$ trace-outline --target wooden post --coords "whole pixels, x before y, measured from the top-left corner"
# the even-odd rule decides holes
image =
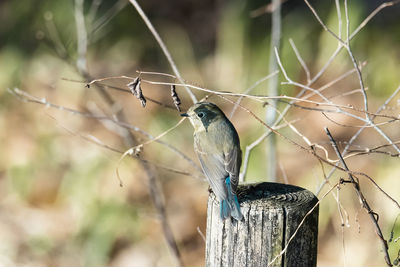
[[[220,218],[220,211],[219,202],[211,191],[208,202],[208,209],[206,239],[206,266],[210,267],[219,266],[237,267],[250,266],[259,266],[266,267],[284,248],[306,214],[314,207],[318,200],[310,191],[296,186],[273,183],[258,183],[238,186],[238,197],[244,217],[244,221],[238,222],[233,219],[228,219],[224,221]],[[290,242],[286,252],[269,266],[289,267],[291,266],[302,267],[316,266],[318,223],[318,206],[307,217],[295,236]]]

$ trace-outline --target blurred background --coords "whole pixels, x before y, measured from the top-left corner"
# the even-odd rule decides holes
[[[134,159],[126,158],[119,164],[120,154],[87,140],[88,136],[110,147],[125,151],[132,145],[125,130],[109,121],[90,118],[41,104],[23,102],[6,90],[18,88],[38,98],[71,109],[105,115],[111,117],[125,115],[124,121],[155,137],[180,121],[179,112],[148,101],[144,109],[132,95],[104,86],[108,99],[96,85],[86,89],[84,82],[94,78],[125,75],[136,77],[136,70],[172,73],[171,68],[158,45],[133,6],[127,1],[100,1],[2,0],[0,6],[0,266],[174,266],[175,262],[164,238],[158,215],[148,190],[148,179],[141,163]],[[140,3],[169,49],[184,79],[192,84],[221,91],[244,92],[258,80],[269,74],[271,13],[263,11],[255,17],[253,11],[268,5],[266,1],[203,1],[183,0],[163,1],[147,0]],[[199,232],[206,233],[207,184],[198,169],[162,144],[154,142],[143,147],[141,157],[155,164],[150,165],[163,192],[169,222],[186,266],[204,266],[205,244]],[[318,266],[384,266],[383,253],[369,217],[362,209],[351,185],[343,185],[340,191],[335,190],[322,200],[320,208]],[[351,43],[356,60],[366,63],[362,70],[371,112],[375,112],[399,86],[400,44],[400,5],[386,8],[376,15]],[[282,3],[282,26],[280,54],[283,64],[291,80],[306,84],[307,77],[288,42],[292,39],[313,76],[323,67],[337,47],[337,41],[320,26],[304,2],[289,0]],[[312,142],[327,147],[331,159],[336,158],[323,129],[327,125],[342,149],[363,123],[345,116],[333,113],[329,116],[346,127],[334,123],[318,112],[292,108],[286,118],[295,121],[294,126]],[[320,164],[315,158],[278,137],[277,142],[277,182],[286,182],[306,188],[316,194],[324,178]],[[350,169],[368,174],[393,198],[400,202],[400,166],[397,157],[375,153],[346,159]],[[392,260],[399,256],[400,242],[393,242],[400,234],[400,221],[394,222],[400,210],[365,179],[361,178],[362,190],[378,217],[386,240],[394,233],[389,249]],[[343,94],[361,87],[354,72],[323,92],[326,97],[334,97],[335,103],[363,108],[361,94]],[[267,130],[239,107],[232,119],[241,139],[242,151]],[[198,165],[193,149],[192,127],[186,121],[161,139],[184,153]],[[245,182],[266,181],[266,144],[262,143],[252,151]],[[354,67],[344,48],[322,76],[313,85],[313,89],[325,85]],[[351,33],[382,1],[359,1],[349,2],[350,27]],[[310,1],[326,24],[336,33],[338,29],[336,8],[333,1]],[[365,149],[388,143],[370,127],[362,133],[350,149]],[[142,84],[143,95],[173,107],[168,86]],[[77,28],[86,30],[88,51],[83,51],[86,61],[83,68],[77,68],[78,50]],[[265,107],[260,103],[245,98],[242,103],[261,118],[265,118]],[[400,133],[397,122],[380,126],[394,142],[400,139]],[[396,96],[382,113],[395,116],[399,113],[400,99]],[[334,194],[339,194],[340,202],[348,214],[348,221],[343,228]],[[215,102],[228,114],[232,111],[232,104],[211,94],[209,100]],[[279,94],[295,96],[301,88],[279,84]],[[177,87],[184,111],[192,102],[184,89]],[[280,132],[303,145],[307,145],[289,128],[283,128]],[[267,95],[268,81],[251,90],[251,94]],[[143,132],[131,131],[138,144],[149,140]],[[125,88],[127,80],[106,80],[104,84]],[[77,24],[78,4],[82,4],[85,26]],[[189,176],[169,171],[159,165],[189,172]],[[346,174],[337,172],[331,178],[332,185]],[[154,81],[172,81],[160,76],[145,76]],[[124,186],[120,188],[116,173],[117,166]],[[327,185],[317,194],[321,198],[331,186]],[[387,147],[383,151],[393,154],[397,152]],[[194,91],[199,100],[205,93]],[[286,103],[277,103],[281,111]],[[280,72],[279,81],[285,81]]]

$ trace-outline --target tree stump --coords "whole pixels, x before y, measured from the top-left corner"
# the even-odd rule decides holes
[[[219,202],[211,191],[208,202],[208,208],[206,238],[206,266],[210,267],[217,266],[239,267],[250,266],[261,266],[266,267],[285,247],[307,213],[314,207],[318,200],[310,191],[296,186],[273,183],[245,184],[238,187],[238,198],[245,221],[238,222],[232,218],[223,221],[220,217],[220,211]],[[304,267],[316,266],[318,223],[318,206],[306,218],[295,236],[291,240],[285,253],[274,261],[270,266],[287,266]]]

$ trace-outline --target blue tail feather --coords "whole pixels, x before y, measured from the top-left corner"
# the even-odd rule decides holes
[[[227,191],[228,195],[226,199],[222,200],[220,204],[220,208],[221,218],[224,219],[228,218],[230,216],[239,221],[242,220],[243,216],[240,210],[240,204],[239,204],[237,196],[232,193],[230,177],[228,176],[225,180],[226,185],[227,187]]]

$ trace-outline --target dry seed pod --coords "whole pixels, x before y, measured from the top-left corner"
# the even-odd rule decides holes
[[[171,85],[171,95],[173,100],[176,107],[179,112],[181,111],[180,104],[181,104],[181,100],[179,98],[178,94],[176,93],[176,89],[175,85]]]

